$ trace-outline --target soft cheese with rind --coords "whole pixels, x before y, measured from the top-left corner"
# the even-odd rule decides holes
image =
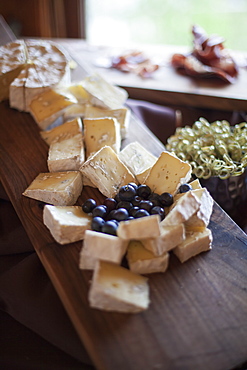
[[[189,220],[190,217],[198,211],[201,203],[200,200],[195,194],[193,190],[190,190],[182,195],[176,202],[174,202],[165,218],[163,219],[161,223],[161,227],[164,226],[168,226],[180,224],[185,222]]]
[[[91,228],[92,216],[89,215],[83,212],[82,208],[79,206],[61,206],[45,205],[43,213],[43,219],[44,223],[49,230],[54,239],[60,244],[64,245],[65,244],[71,243],[84,239],[85,231]]]
[[[161,235],[155,238],[149,238],[142,240],[142,243],[145,248],[150,251],[156,256],[159,256],[171,250],[181,243],[185,238],[185,228],[183,223],[178,223],[180,224],[169,226],[163,226],[163,228],[160,224]]]
[[[118,227],[117,230],[117,235],[121,238],[125,240],[131,240],[135,239],[140,240],[152,237],[156,237],[160,236],[161,233],[159,223],[160,225],[160,216],[158,215],[150,215],[152,216],[143,217],[131,220],[123,221],[120,222]]]
[[[199,209],[188,219],[185,223],[186,230],[190,230],[194,231],[198,230],[203,229],[208,226],[212,213],[214,201],[210,194],[206,188],[200,188],[202,189],[197,189],[193,190],[193,194],[199,199],[200,203]]]
[[[83,245],[80,254],[79,267],[82,269],[95,269],[96,261],[99,259],[114,262],[120,264],[126,252],[128,243],[119,237],[103,233],[98,232],[91,230],[86,230]]]
[[[124,139],[128,136],[130,119],[130,111],[129,109],[125,107],[114,109],[105,109],[97,107],[88,104],[86,105],[85,106],[85,113],[84,111],[85,118],[96,118],[111,117],[116,118],[120,125],[121,138]]]
[[[63,141],[54,142],[50,145],[48,155],[47,163],[49,171],[51,172],[68,171],[79,170],[82,164],[85,160],[84,142],[81,132],[73,137],[62,140]]]
[[[96,152],[102,148],[102,147],[107,146],[111,147],[116,153],[119,153],[121,144],[120,124],[115,118],[109,117],[103,118],[83,118],[84,132],[84,138],[86,149],[86,156],[87,158],[92,154]]]
[[[72,137],[79,134],[82,134],[82,122],[80,118],[74,118],[74,119],[67,121],[60,125],[49,130],[44,131],[40,131],[40,134],[44,141],[49,145],[54,142],[58,142]]]
[[[127,313],[137,313],[146,310],[149,306],[150,302],[149,293],[149,288],[146,277],[136,274],[129,270],[123,267],[108,261],[98,260],[94,272],[92,281],[89,292],[89,302],[91,307],[103,310]]]
[[[73,205],[75,204],[82,190],[82,177],[80,171],[64,171],[66,172],[41,173],[37,176],[23,193],[24,196],[34,199],[39,200],[46,203],[60,206]]]
[[[120,151],[119,156],[120,160],[126,165],[135,176],[140,184],[144,183],[145,178],[147,177],[148,173],[158,158],[155,156],[142,146],[139,142],[135,141],[130,143]]]
[[[53,123],[56,119],[62,115],[66,108],[77,103],[76,99],[72,95],[66,94],[62,91],[58,90],[50,89],[38,95],[32,100],[30,106],[29,105],[30,112],[36,122],[41,129],[44,130]]]
[[[98,151],[87,159],[81,167],[80,170],[83,176],[85,175],[89,181],[91,181],[95,187],[97,187],[101,193],[107,197],[113,198],[117,193],[121,186],[128,184],[130,182],[136,182],[134,175],[130,172],[128,168],[119,160],[118,156],[112,148],[108,146],[105,146]]]
[[[161,272],[165,272],[168,267],[169,258],[169,254],[166,252],[158,256],[156,256],[150,251],[145,248],[142,242],[137,240],[134,240],[129,243],[127,251],[127,259],[130,270],[136,273],[143,274],[147,274]]]
[[[171,153],[163,151],[155,163],[152,167],[146,179],[145,180],[145,184],[149,186],[153,192],[160,194],[167,192],[173,195],[176,193],[180,185],[189,181],[191,177],[192,170],[191,165],[181,160],[177,157]]]
[[[173,252],[178,258],[182,263],[195,256],[201,253],[201,252],[205,252],[211,249],[212,247],[212,241],[213,239],[211,230],[207,228],[203,228],[205,229],[201,231],[187,231],[185,240],[175,248],[174,247]]]
[[[82,86],[87,92],[89,96],[89,102],[93,105],[104,108],[111,109],[116,109],[122,107],[126,101],[128,97],[126,90],[113,85],[107,82],[103,77],[96,73],[88,76],[81,81]]]

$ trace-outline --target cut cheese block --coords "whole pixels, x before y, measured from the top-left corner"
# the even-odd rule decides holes
[[[176,225],[170,226],[160,226],[161,231],[161,235],[155,238],[149,238],[142,240],[142,243],[145,248],[150,251],[156,256],[160,256],[176,247],[178,245],[185,239],[185,229],[184,224],[181,223]]]
[[[14,42],[12,42],[0,47],[0,101],[5,100],[9,98],[9,88],[12,82],[18,77],[22,70],[25,66],[26,60],[25,45],[23,40],[17,40]]]
[[[199,179],[196,179],[192,181],[188,184],[192,187],[193,190],[197,189],[201,189],[202,187],[200,183]]]
[[[112,148],[108,146],[105,146],[97,152],[88,158],[81,167],[80,170],[83,176],[85,175],[101,193],[107,197],[114,198],[121,186],[128,184],[130,182],[136,182],[134,176],[124,164],[119,160],[118,156]]]
[[[49,40],[19,40],[0,47],[0,86],[1,84],[0,100],[9,98],[10,102],[10,106],[19,110],[29,111],[29,104],[34,97],[50,87],[56,87],[70,83],[71,79],[69,64],[69,57],[63,49],[55,43]],[[25,73],[25,78],[22,77]]]
[[[98,74],[96,73],[89,76],[84,79],[81,83],[83,87],[89,95],[89,101],[91,104],[102,108],[115,109],[122,107],[126,101],[128,97],[127,93],[124,89],[111,85]]]
[[[161,223],[160,227],[166,226],[177,225],[186,222],[192,215],[198,211],[201,203],[199,198],[195,195],[193,190],[191,190],[187,192],[182,196],[175,202],[173,204],[170,208],[170,209],[168,213]]]
[[[125,240],[131,240],[135,239],[140,240],[153,237],[157,237],[161,234],[159,225],[160,221],[160,216],[158,215],[150,215],[152,216],[143,217],[127,221],[123,221],[119,223],[119,225],[117,229],[117,235],[121,238]]]
[[[168,267],[169,258],[169,254],[166,252],[159,256],[155,256],[151,251],[147,250],[141,242],[136,240],[134,240],[129,243],[127,251],[127,259],[130,270],[135,273],[144,274],[154,273],[161,272],[165,272]]]
[[[77,100],[79,104],[85,104],[89,102],[89,95],[88,93],[82,85],[81,83],[75,83],[66,87],[67,91],[73,95]]]
[[[73,205],[75,204],[82,190],[82,179],[80,171],[65,171],[67,172],[40,173],[23,193],[24,196],[38,200],[47,203],[60,206]]]
[[[203,231],[196,231],[198,232],[188,231],[186,234],[186,239],[179,245],[174,249],[173,248],[173,253],[177,256],[182,263],[186,261],[190,258],[202,252],[209,251],[212,247],[212,233],[210,229],[205,228]]]
[[[63,116],[64,120],[71,120],[75,118],[81,117],[82,118],[85,116],[86,106],[85,104],[78,104],[78,103],[70,106],[64,111]]]
[[[61,206],[45,205],[43,215],[43,219],[44,223],[50,231],[51,234],[56,241],[60,244],[65,244],[70,243],[81,240],[84,238],[85,231],[90,228],[91,224],[92,217],[82,211],[82,208],[79,206]]]
[[[84,130],[84,138],[86,149],[86,156],[87,158],[92,154],[96,152],[102,148],[102,147],[107,146],[111,147],[116,153],[119,153],[121,144],[120,125],[118,121],[114,118],[83,118]]]
[[[94,272],[91,286],[89,292],[89,302],[91,307],[108,311],[113,311],[125,313],[135,313],[146,310],[148,307],[150,302],[149,295],[149,287],[147,282],[147,278],[134,273],[127,269],[111,262],[98,260]]]
[[[122,162],[126,165],[135,176],[140,184],[144,183],[144,181],[148,174],[151,168],[157,160],[157,157],[156,157],[142,146],[140,143],[135,141],[130,143],[119,153],[119,157]]]
[[[44,130],[53,123],[56,119],[62,115],[66,108],[76,103],[76,99],[72,95],[66,94],[61,91],[57,90],[49,89],[34,98],[29,106],[31,114],[40,128]]]
[[[151,169],[144,183],[149,186],[153,192],[160,194],[167,192],[173,195],[176,193],[179,187],[183,183],[187,183],[190,179],[192,171],[190,164],[184,162],[174,155],[168,152],[162,152],[160,156],[156,162]]]
[[[79,170],[82,164],[85,160],[84,145],[82,134],[81,133],[70,138],[65,139],[61,141],[52,143],[49,148],[47,164],[50,172],[68,171]]]
[[[193,194],[199,199],[200,203],[199,209],[198,209],[196,213],[191,216],[185,223],[186,230],[190,230],[194,231],[198,230],[203,229],[208,226],[212,214],[213,206],[213,199],[210,194],[206,188],[200,188],[202,189],[197,189],[193,190]]]
[[[82,122],[80,118],[75,118],[75,119],[68,121],[64,123],[59,126],[53,128],[53,129],[45,131],[40,131],[41,137],[45,140],[48,145],[51,145],[52,142],[58,142],[72,137],[78,134],[82,134]]]
[[[82,249],[81,248],[79,266],[82,269],[95,269],[96,261],[99,259],[114,262],[120,264],[126,252],[128,242],[125,241],[115,236],[90,230],[85,231],[85,236]]]
[[[85,118],[95,118],[112,117],[117,119],[117,120],[120,124],[121,138],[124,139],[128,136],[129,125],[130,121],[130,111],[128,108],[124,107],[118,109],[114,109],[108,110],[110,109],[104,109],[100,108],[90,105],[87,104],[85,107]]]

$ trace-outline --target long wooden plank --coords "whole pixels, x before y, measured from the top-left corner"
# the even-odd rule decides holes
[[[109,313],[89,308],[87,295],[92,273],[80,271],[78,267],[78,256],[82,243],[61,246],[55,243],[42,221],[42,203],[23,197],[22,192],[39,172],[46,171],[47,147],[40,137],[38,128],[30,115],[10,109],[7,103],[0,103],[0,110],[0,168],[1,180],[34,246],[52,281],[82,341],[97,369],[179,369],[219,369],[232,368],[246,361],[247,335],[247,294],[246,290],[247,276],[246,262],[247,258],[247,237],[225,213],[215,204],[210,226],[214,235],[213,250],[192,259],[183,265],[172,255],[169,268],[165,274],[155,274],[149,277],[151,292],[151,305],[147,312],[132,315]],[[155,154],[161,151],[163,147],[141,123],[133,120],[131,124],[129,141],[137,139]],[[79,200],[79,204],[90,195],[101,201],[102,196],[97,190],[85,187]]]

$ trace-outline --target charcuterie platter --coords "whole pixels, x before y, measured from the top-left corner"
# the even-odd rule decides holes
[[[40,128],[29,113],[20,112],[10,107],[8,102],[2,102],[0,106],[1,111],[0,166],[1,181],[40,259],[48,273],[83,344],[97,369],[174,369],[178,368],[189,369],[193,368],[206,369],[233,368],[246,361],[246,349],[247,345],[246,332],[247,323],[246,280],[247,237],[215,202],[209,226],[213,236],[212,250],[192,258],[184,264],[179,261],[175,255],[171,255],[169,266],[165,273],[152,274],[149,278],[151,304],[147,311],[136,314],[131,314],[101,311],[90,307],[88,299],[88,292],[93,272],[79,269],[79,257],[82,241],[63,245],[56,242],[43,222],[43,202],[23,196],[25,190],[39,173],[47,172],[47,158],[49,148],[40,135]],[[155,156],[159,156],[165,148],[141,122],[131,117],[128,137],[122,141],[123,147],[131,142],[138,141]],[[83,189],[77,202],[80,206],[87,198],[93,198],[100,202],[105,198],[97,189],[87,185]],[[77,76],[81,68],[82,78],[86,72],[78,65]]]

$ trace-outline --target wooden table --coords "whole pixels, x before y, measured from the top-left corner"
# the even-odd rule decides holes
[[[89,45],[84,40],[59,40],[60,43],[67,47],[75,61],[79,64],[86,64],[101,73],[107,80],[124,88],[129,92],[130,97],[137,99],[141,99],[164,105],[202,108],[225,111],[247,111],[247,70],[246,66],[247,60],[247,52],[232,52],[237,61],[245,64],[245,68],[240,68],[239,75],[235,84],[227,84],[219,80],[213,79],[197,79],[183,76],[171,67],[170,62],[171,56],[175,53],[182,53],[190,51],[188,48],[165,45],[151,46],[137,46],[134,50],[144,51],[148,57],[154,58],[161,63],[161,68],[150,78],[144,79],[132,73],[124,73],[113,69],[97,67],[98,63],[114,55],[120,55],[125,49]]]
[[[247,362],[247,236],[215,203],[210,225],[214,238],[212,251],[200,255],[182,264],[172,255],[168,271],[164,274],[153,274],[149,279],[151,294],[151,307],[145,312],[134,315],[105,312],[90,308],[88,302],[88,292],[91,276],[89,271],[79,271],[78,260],[81,242],[63,246],[56,244],[42,221],[42,203],[23,197],[22,193],[38,173],[47,170],[47,156],[48,148],[40,136],[38,127],[28,113],[22,113],[10,108],[7,102],[0,104],[0,179],[39,257],[48,273],[81,340],[97,369],[108,370],[154,369],[171,370],[175,369],[220,370],[233,368]],[[129,136],[123,145],[131,141],[138,140],[157,156],[165,148],[144,125],[133,118],[131,122]],[[93,196],[100,202],[104,197],[95,189],[85,187],[78,201],[80,205],[88,196]],[[83,78],[86,71],[79,67],[73,72]]]

